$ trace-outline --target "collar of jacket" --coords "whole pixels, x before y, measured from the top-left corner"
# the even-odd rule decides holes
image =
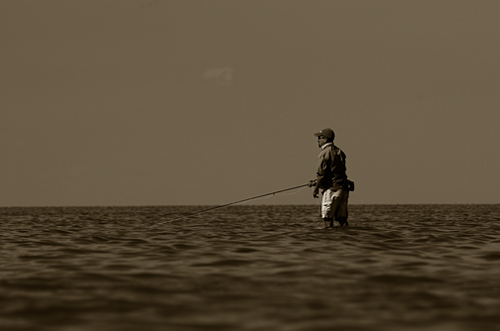
[[[333,143],[331,142],[327,143],[325,143],[325,144],[321,146],[322,151],[323,150],[327,147],[333,145]]]

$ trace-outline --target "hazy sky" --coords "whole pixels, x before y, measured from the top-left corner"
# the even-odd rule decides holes
[[[348,174],[356,183],[356,191],[351,194],[349,203],[499,203],[500,79],[500,1],[494,0],[189,0],[1,0],[0,5],[0,51],[1,161],[0,206],[13,206],[222,204],[305,183],[315,177],[318,148],[313,133],[328,126],[336,132],[335,142],[347,155]],[[255,203],[315,203],[309,188],[295,194],[272,197]]]

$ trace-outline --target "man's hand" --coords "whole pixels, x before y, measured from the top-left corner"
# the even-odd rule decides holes
[[[313,198],[319,198],[319,191],[316,187],[313,192]]]
[[[317,186],[317,180],[315,179],[311,180],[310,179],[308,186],[310,187]],[[319,192],[319,188],[317,187],[315,187],[313,191],[313,196],[314,198],[318,198],[319,196],[318,197]]]

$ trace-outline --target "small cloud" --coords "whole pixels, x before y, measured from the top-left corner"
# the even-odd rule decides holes
[[[231,85],[233,80],[233,74],[234,72],[230,65],[222,68],[213,68],[205,71],[204,76],[205,79],[217,85]]]

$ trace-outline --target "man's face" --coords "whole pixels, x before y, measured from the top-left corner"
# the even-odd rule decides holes
[[[326,138],[322,136],[318,136],[318,147],[320,147],[320,148],[325,144],[327,140]]]

